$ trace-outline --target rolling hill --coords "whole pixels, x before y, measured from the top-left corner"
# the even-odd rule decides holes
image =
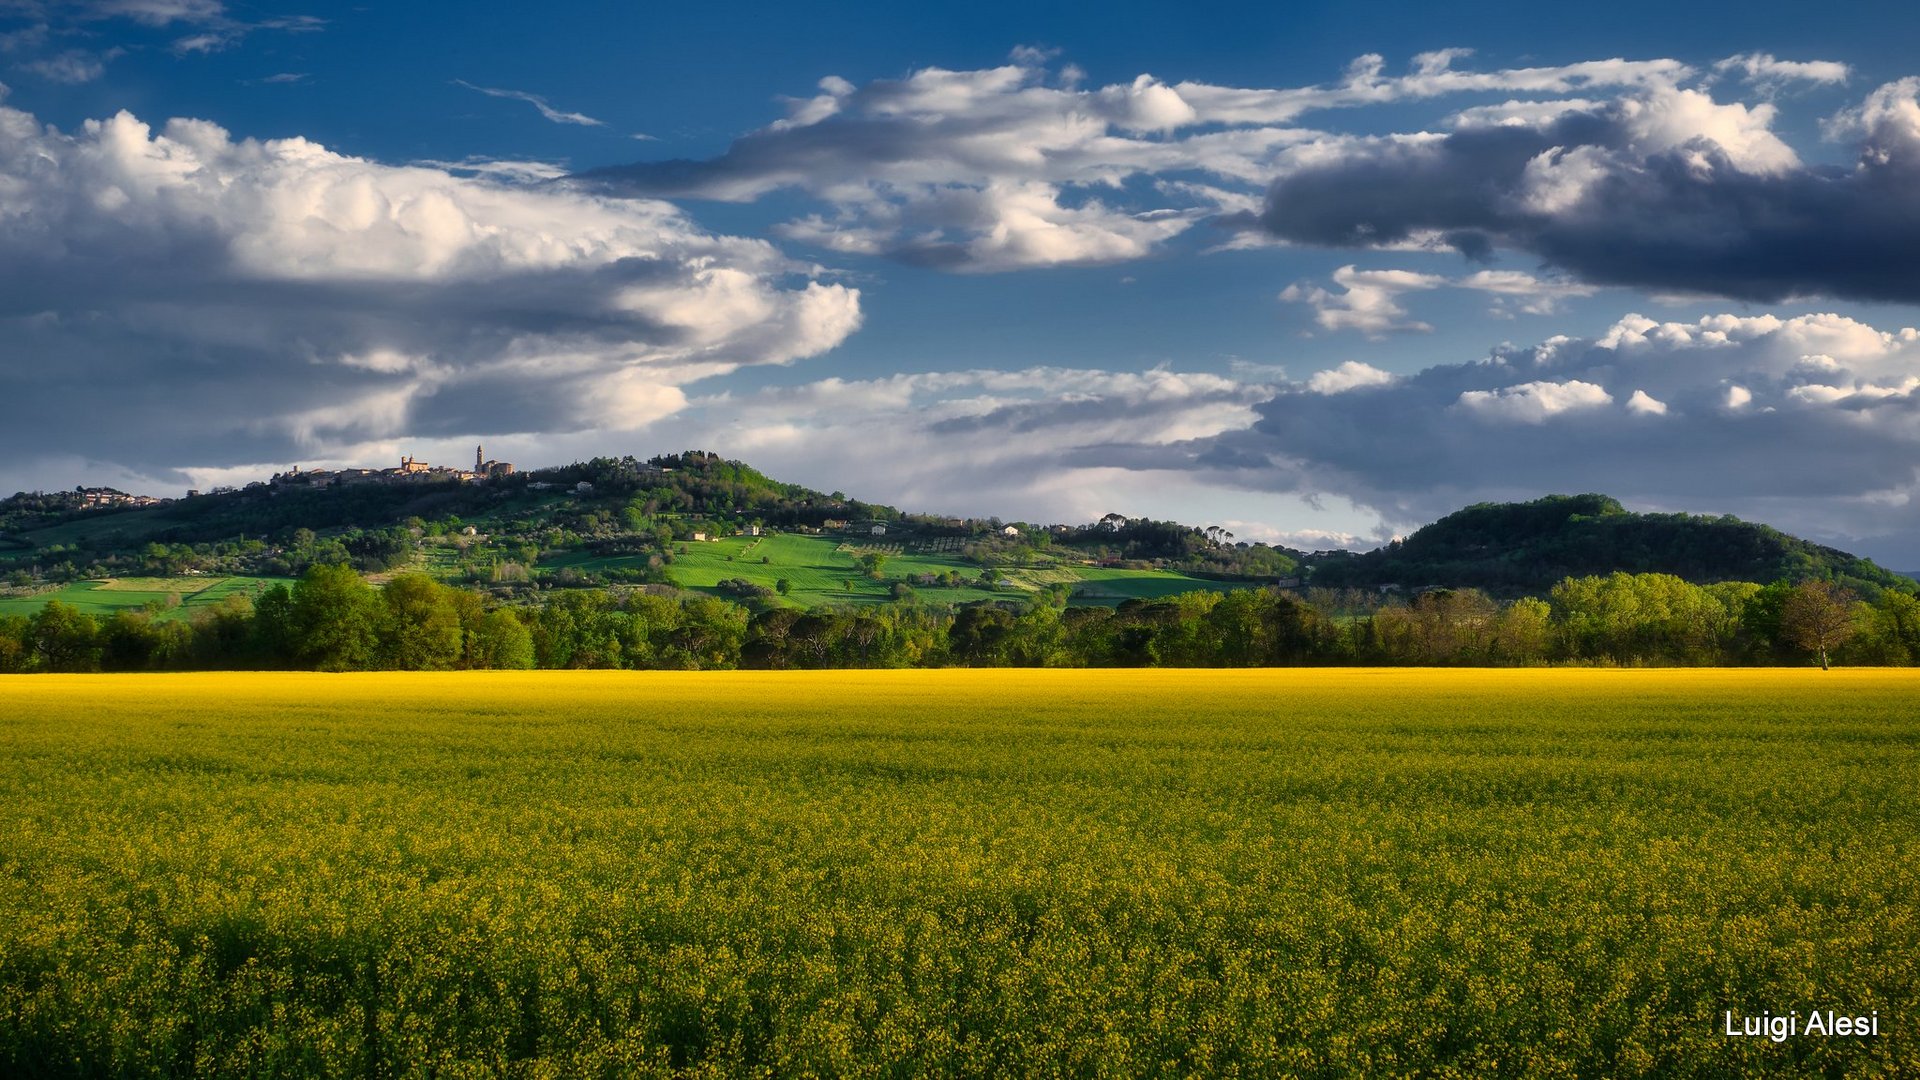
[[[22,494],[0,501],[0,573],[15,606],[90,582],[147,578],[285,578],[318,563],[346,562],[369,574],[409,569],[531,600],[544,589],[653,584],[796,606],[880,603],[906,598],[957,603],[1054,592],[1077,604],[1107,605],[1194,589],[1274,585],[1346,589],[1474,587],[1502,596],[1543,595],[1562,578],[1615,572],[1666,573],[1694,582],[1829,579],[1870,596],[1885,588],[1913,591],[1915,582],[1853,555],[1731,517],[1634,513],[1606,495],[1554,495],[1525,503],[1471,505],[1375,552],[1305,552],[1233,539],[1219,530],[1117,515],[1076,527],[921,515],[778,481],[741,462],[690,450],[645,460],[605,458],[469,483],[443,481],[318,485],[290,478],[143,507],[88,508],[72,494]],[[886,563],[884,573],[863,561],[876,554]]]
[[[1865,559],[1730,516],[1634,513],[1604,494],[1552,495],[1525,503],[1479,504],[1457,511],[1395,543],[1364,554],[1316,559],[1311,576],[1316,585],[1339,587],[1474,587],[1501,594],[1542,594],[1562,578],[1615,573],[1667,573],[1694,583],[1830,579],[1871,595],[1887,587],[1911,592],[1914,582]]]

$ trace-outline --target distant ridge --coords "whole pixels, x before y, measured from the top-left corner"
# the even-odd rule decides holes
[[[265,551],[253,559],[271,573],[294,572],[273,562],[299,530],[341,539],[360,559],[368,545],[412,549],[403,532],[444,531],[487,520],[496,538],[512,534],[511,520],[539,518],[520,541],[550,547],[549,531],[564,527],[597,552],[666,554],[666,542],[656,536],[662,520],[835,531],[884,521],[899,535],[951,535],[1044,532],[1055,550],[1077,549],[1099,558],[1264,583],[1339,588],[1477,587],[1499,596],[1544,595],[1563,578],[1623,572],[1670,574],[1697,584],[1725,581],[1832,580],[1870,597],[1887,588],[1913,592],[1920,573],[1898,574],[1857,556],[1729,516],[1635,513],[1603,494],[1553,495],[1522,503],[1479,503],[1448,515],[1396,543],[1362,554],[1232,544],[1228,532],[1112,515],[1085,527],[954,519],[914,513],[775,480],[747,464],[700,450],[648,458],[606,458],[522,472],[503,469],[483,483],[464,483],[428,471],[403,483],[321,483],[332,475],[297,474],[181,500],[90,499],[88,491],[22,494],[0,501],[0,575],[19,576],[43,566],[152,562],[151,545],[221,545]]]
[[[1623,572],[1669,574],[1694,583],[1828,579],[1870,594],[1889,587],[1911,592],[1913,580],[1849,553],[1791,536],[1769,526],[1725,516],[1629,512],[1615,499],[1601,494],[1552,495],[1525,503],[1480,503],[1450,514],[1400,541],[1361,555],[1335,555],[1314,560],[1313,584],[1342,587],[1475,587],[1502,594],[1543,593],[1563,578]]]

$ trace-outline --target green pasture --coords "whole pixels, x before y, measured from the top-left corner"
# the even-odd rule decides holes
[[[1250,582],[1203,579],[1166,571],[1077,566],[1069,568],[1079,583],[1072,594],[1071,603],[1115,605],[1130,599],[1153,599],[1194,591],[1225,591],[1240,588],[1254,587]]]
[[[846,544],[838,537],[778,533],[757,537],[731,537],[713,541],[676,543],[670,576],[683,587],[713,592],[720,581],[738,577],[772,588],[783,577],[793,584],[786,601],[804,608],[826,604],[882,602],[888,600],[892,582],[919,573],[943,574],[952,569],[971,582],[977,581],[979,568],[958,560],[923,555],[888,553],[883,571],[886,581],[869,580],[855,552],[870,549]],[[1009,593],[987,591],[971,585],[962,588],[928,587],[917,590],[924,599],[957,602],[1008,597]]]
[[[1168,571],[1108,569],[1064,563],[1045,566],[1000,569],[995,577],[1009,583],[991,591],[978,587],[981,567],[958,558],[923,552],[897,537],[839,537],[781,533],[758,537],[732,537],[714,541],[677,543],[670,574],[680,586],[710,591],[722,580],[739,577],[771,588],[783,577],[794,585],[788,601],[800,606],[886,601],[891,582],[922,574],[958,573],[968,584],[958,588],[940,586],[916,587],[921,599],[955,602],[1018,598],[1056,583],[1074,586],[1073,603],[1114,605],[1131,598],[1152,598],[1196,590],[1234,588],[1235,584],[1194,578]],[[859,565],[859,556],[870,551],[885,554],[884,581],[869,580]],[[625,565],[572,552],[542,566]],[[850,592],[845,585],[850,578],[855,584]]]
[[[138,609],[150,603],[167,604],[173,596],[180,600],[179,606],[164,608],[159,618],[190,618],[195,611],[217,604],[226,597],[238,593],[256,597],[277,582],[292,585],[292,578],[208,576],[122,578],[76,582],[54,589],[24,596],[0,597],[0,614],[32,615],[52,599],[64,602],[98,617],[106,617],[121,609]]]

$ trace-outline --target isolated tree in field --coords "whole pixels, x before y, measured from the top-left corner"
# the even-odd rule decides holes
[[[1781,613],[1781,630],[1790,642],[1819,656],[1822,670],[1829,669],[1829,652],[1845,643],[1854,632],[1852,594],[1826,581],[1807,581],[1795,586],[1787,598]]]
[[[781,578],[775,582],[775,588],[778,593],[783,596],[789,595],[792,590],[792,583],[789,579]]]

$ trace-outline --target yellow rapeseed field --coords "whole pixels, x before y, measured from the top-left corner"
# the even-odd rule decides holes
[[[195,674],[0,677],[0,1075],[327,1076],[1911,1076],[1920,1046],[1920,672],[1894,670],[994,671]],[[1876,1013],[1879,1036],[1728,1037],[1726,1015]]]

